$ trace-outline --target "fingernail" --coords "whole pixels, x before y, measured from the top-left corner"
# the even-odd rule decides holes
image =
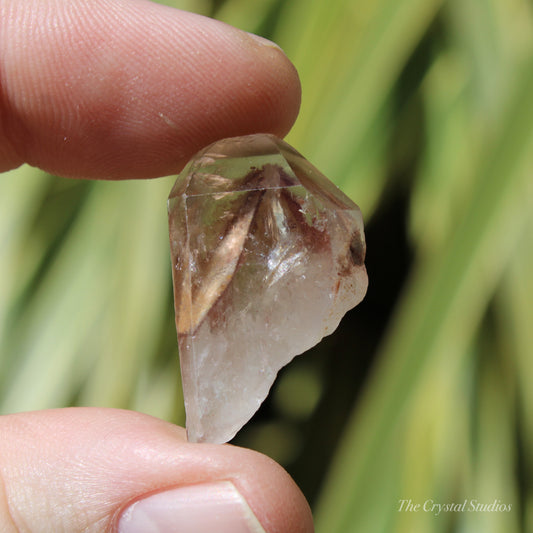
[[[232,483],[227,481],[196,485],[178,488],[163,492],[157,493],[135,502],[123,513],[119,521],[118,528],[118,533],[266,533],[244,498]]]
[[[277,44],[263,37],[256,35],[257,34],[248,33],[248,35],[260,45],[270,47],[280,51],[283,51]]]

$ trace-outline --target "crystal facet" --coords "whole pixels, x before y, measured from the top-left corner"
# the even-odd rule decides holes
[[[266,397],[278,371],[294,357],[310,348],[335,329],[346,312],[361,301],[366,291],[368,281],[364,264],[365,246],[362,218],[358,207],[333,184],[288,144],[271,135],[260,134],[220,140],[198,153],[180,174],[170,194],[168,207],[177,330],[189,441],[225,443],[249,420]]]

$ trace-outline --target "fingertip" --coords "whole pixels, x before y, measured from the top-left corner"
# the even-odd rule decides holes
[[[268,457],[253,451],[228,445],[186,443],[184,430],[155,418],[133,412],[111,409],[73,408],[12,415],[0,419],[0,472],[4,496],[0,501],[0,530],[3,526],[2,517],[12,519],[10,526],[39,531],[68,531],[72,533],[95,531],[117,531],[123,517],[130,521],[130,531],[135,533],[134,508],[140,509],[141,519],[166,519],[175,512],[175,518],[202,520],[202,515],[226,508],[228,521],[242,518],[253,532],[254,516],[266,533],[308,533],[313,531],[312,518],[307,501],[286,471]],[[197,506],[198,513],[188,513],[187,501]],[[248,507],[253,516],[245,515]]]
[[[0,38],[2,77],[3,130],[0,134],[0,143],[8,153],[0,154],[0,169],[16,165],[23,161],[60,175],[109,179],[153,177],[177,172],[193,153],[217,139],[257,132],[270,132],[282,137],[288,132],[297,115],[300,101],[300,84],[295,68],[279,48],[217,21],[143,0],[79,2],[55,2],[46,6],[36,1],[21,2],[9,1]],[[38,31],[45,19],[47,31]]]

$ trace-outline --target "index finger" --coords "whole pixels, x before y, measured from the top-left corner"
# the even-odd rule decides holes
[[[25,162],[62,176],[112,179],[154,177],[177,172],[194,152],[216,139],[255,132],[269,132],[282,136],[289,130],[297,115],[300,98],[300,86],[295,69],[280,49],[273,44],[211,19],[142,0],[45,0],[2,0],[0,6],[0,171],[11,169]]]

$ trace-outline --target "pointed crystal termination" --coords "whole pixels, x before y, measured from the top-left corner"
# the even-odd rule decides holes
[[[176,317],[188,436],[191,442],[228,442],[252,416],[266,397],[278,371],[294,357],[312,347],[337,327],[344,314],[363,299],[368,283],[364,262],[365,246],[362,218],[358,207],[333,184],[289,145],[271,135],[260,134],[222,140],[199,152],[180,174],[170,194],[168,206]]]

